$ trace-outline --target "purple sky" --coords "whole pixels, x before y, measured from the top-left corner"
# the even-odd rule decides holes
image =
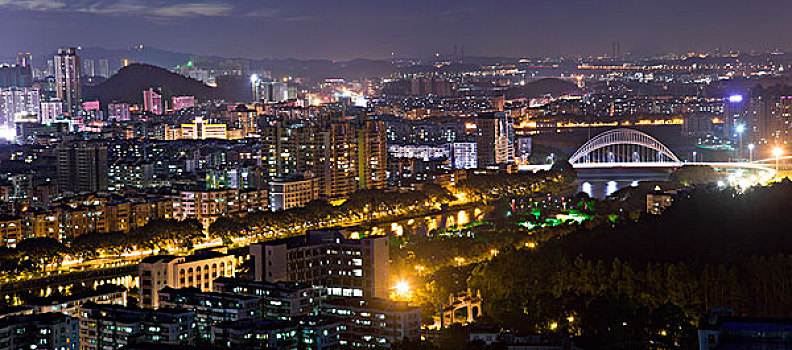
[[[9,56],[20,51],[48,53],[63,45],[100,46],[110,48],[123,48],[139,43],[174,51],[254,58],[283,57],[346,59],[361,57],[386,58],[393,52],[401,56],[425,56],[437,52],[451,52],[454,42],[464,45],[466,54],[486,56],[525,56],[567,54],[600,54],[610,52],[612,41],[619,41],[623,51],[649,54],[721,48],[725,49],[760,50],[792,48],[792,1],[787,0],[476,0],[216,0],[0,0],[0,56]]]

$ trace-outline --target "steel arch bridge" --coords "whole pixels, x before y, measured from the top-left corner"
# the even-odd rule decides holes
[[[578,149],[569,159],[570,164],[581,166],[605,163],[615,163],[636,165],[641,163],[646,164],[678,164],[682,163],[679,159],[670,149],[648,134],[636,130],[624,128],[620,128],[604,132],[591,139]]]

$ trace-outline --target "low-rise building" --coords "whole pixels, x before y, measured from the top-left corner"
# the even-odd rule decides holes
[[[0,218],[0,247],[15,247],[18,242],[22,239],[23,222],[21,217],[5,216]]]
[[[140,307],[159,308],[159,290],[167,287],[178,288],[193,287],[205,292],[212,291],[212,283],[214,279],[226,276],[230,277],[235,276],[236,260],[234,256],[215,251],[202,251],[190,256],[161,255],[148,257],[142,260],[139,266],[140,300]]]
[[[295,282],[277,282],[255,281],[236,278],[220,277],[213,281],[213,291],[217,292],[247,295],[259,297],[261,301],[259,305],[262,317],[285,319],[296,316],[318,315],[319,307],[323,292],[321,287]]]
[[[115,350],[134,343],[174,344],[191,344],[194,340],[194,324],[195,312],[183,309],[163,309],[155,310],[115,305],[104,305],[89,303],[82,306],[79,315],[79,328],[80,350]]]
[[[211,340],[211,326],[217,323],[228,321],[239,321],[244,319],[261,317],[259,306],[261,298],[252,296],[226,293],[203,292],[196,288],[183,288],[175,289],[167,287],[159,291],[159,308],[183,308],[195,311],[196,339]]]
[[[65,296],[33,298],[26,302],[26,306],[31,307],[34,313],[40,313],[59,312],[73,317],[77,317],[81,306],[89,303],[102,304],[108,304],[126,306],[127,302],[127,291],[125,287],[114,285],[106,285],[94,290]]]
[[[323,302],[321,306],[322,314],[339,317],[342,321],[344,328],[341,333],[341,346],[345,348],[371,348],[388,347],[392,344],[406,340],[415,340],[420,339],[420,308],[408,305],[408,303],[376,298],[333,298]]]
[[[276,349],[334,350],[342,348],[340,344],[340,330],[342,326],[338,318],[329,317],[306,316],[293,318],[292,320],[245,320],[237,322],[224,322],[212,327],[212,343],[219,346],[249,348]]]
[[[315,177],[308,177],[310,178],[274,180],[269,183],[270,188],[269,193],[269,209],[272,211],[286,210],[305,206],[310,202],[319,198],[320,192],[319,183],[319,179]]]
[[[39,350],[80,350],[79,325],[78,319],[61,313],[41,313],[31,315],[11,316],[0,318],[0,350],[34,349]]]

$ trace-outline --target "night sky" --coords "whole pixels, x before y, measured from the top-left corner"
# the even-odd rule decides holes
[[[466,55],[515,57],[566,54],[609,54],[612,41],[619,41],[623,51],[648,54],[714,49],[768,50],[792,48],[792,1],[788,0],[494,0],[410,0],[396,1],[374,0],[21,0],[0,0],[0,56],[8,57],[20,51],[48,54],[57,47],[69,44],[90,47],[125,48],[138,43],[174,51],[251,58],[386,58],[393,52],[398,56],[428,56],[435,52],[451,52],[454,42],[464,46]]]

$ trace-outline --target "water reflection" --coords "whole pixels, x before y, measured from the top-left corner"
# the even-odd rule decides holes
[[[593,198],[594,196],[592,190],[592,188],[591,183],[587,182],[583,182],[581,186],[580,191],[588,195],[588,196]]]
[[[608,181],[607,183],[606,192],[606,196],[609,196],[618,190],[618,185],[616,181]]]

